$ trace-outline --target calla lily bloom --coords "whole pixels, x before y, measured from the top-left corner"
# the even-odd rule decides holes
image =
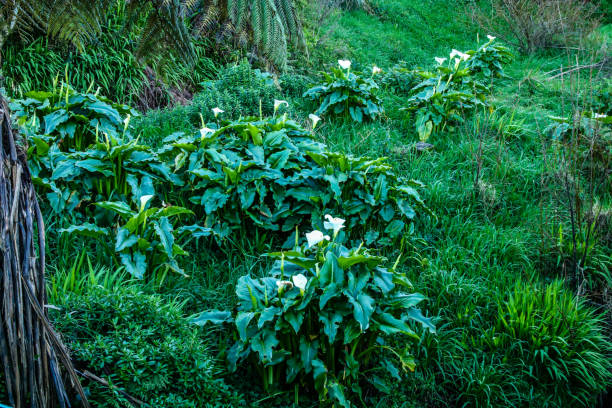
[[[215,132],[216,131],[212,129],[207,127],[205,127],[200,129],[201,136],[202,138],[206,138],[207,136],[208,135]]]
[[[377,66],[373,66],[372,69],[372,74],[377,74],[382,72],[382,69]]]
[[[309,118],[313,123],[312,125],[313,129],[313,131],[317,124],[321,119],[320,117],[314,114],[309,114]]]
[[[487,38],[491,41],[495,40],[496,38],[496,37],[491,35],[487,35]]]
[[[288,290],[292,289],[294,285],[291,281],[283,280],[279,280],[275,282],[278,289],[278,292],[281,293],[286,289]]]
[[[153,195],[144,195],[140,197],[140,211],[143,211],[146,205],[153,197]]]
[[[343,69],[349,69],[351,66],[351,61],[349,60],[338,60],[338,62],[339,66]]]
[[[324,216],[327,221],[324,221],[324,227],[327,229],[333,229],[334,233],[334,236],[336,236],[340,230],[345,227],[344,226],[345,221],[344,219],[332,217],[332,216],[328,214]]]
[[[436,61],[438,65],[441,65],[448,59],[446,58],[435,57],[435,61]]]
[[[465,61],[471,57],[468,54],[464,53],[461,52],[455,49],[453,49],[450,55],[450,57],[451,59],[457,56],[461,59]]]
[[[292,280],[295,287],[299,288],[301,293],[303,294],[307,284],[308,280],[303,274],[300,274],[292,276]]]
[[[310,248],[325,240],[329,241],[330,240],[330,236],[328,235],[324,235],[321,231],[315,230],[309,233],[306,233],[306,237],[308,242],[308,247]]]
[[[280,106],[285,105],[288,107],[289,105],[287,101],[283,100],[276,100],[275,98],[274,103],[274,111],[276,112]]]
[[[212,111],[214,114],[215,118],[219,116],[218,115],[221,113],[223,113],[225,112],[221,109],[217,107],[216,107],[212,109]]]

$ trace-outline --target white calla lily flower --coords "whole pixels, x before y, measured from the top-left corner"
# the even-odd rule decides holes
[[[144,195],[140,197],[140,211],[143,211],[146,205],[154,196],[152,195]]]
[[[216,107],[212,109],[213,115],[214,113],[215,118],[218,117],[219,114],[224,113],[224,110],[221,109],[217,107]]]
[[[303,274],[299,274],[297,275],[292,276],[292,280],[295,287],[299,288],[302,295],[306,287],[308,280]]]
[[[442,65],[447,59],[448,58],[435,57],[435,60],[438,65]]]
[[[308,242],[308,247],[310,248],[325,240],[329,241],[330,240],[330,236],[328,235],[324,235],[321,231],[315,230],[309,233],[306,233],[306,237]]]
[[[314,114],[309,114],[308,118],[312,121],[312,125],[313,131],[317,124],[321,119],[320,117]]]
[[[204,127],[200,129],[200,133],[203,140],[205,138],[210,134],[211,134],[215,132],[215,130],[207,127]]]
[[[276,283],[279,293],[286,289],[288,290],[292,289],[294,285],[291,281],[283,280],[277,280]]]
[[[287,101],[283,100],[276,100],[275,98],[274,103],[274,111],[276,112],[280,106],[285,105],[288,107],[289,105]]]
[[[349,69],[351,66],[351,61],[349,60],[338,60],[338,62],[339,66],[343,69]]]
[[[382,72],[382,69],[375,65],[372,68],[372,74],[378,74]]]
[[[324,227],[327,229],[332,229],[334,232],[334,236],[336,236],[340,230],[345,227],[344,226],[345,221],[344,219],[332,217],[332,216],[328,214],[324,216],[327,221],[324,221]]]
[[[455,49],[453,49],[450,55],[451,60],[452,59],[457,56],[461,59],[465,61],[471,57],[468,54],[464,53],[461,52]]]
[[[491,41],[495,40],[496,38],[496,37],[491,35],[487,35],[487,38]]]

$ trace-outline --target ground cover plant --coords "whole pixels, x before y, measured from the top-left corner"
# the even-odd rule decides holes
[[[47,74],[67,49],[80,57],[106,53],[105,46],[119,40],[111,30],[100,37],[100,48],[88,40],[72,49],[51,33],[28,46],[11,40],[2,49],[15,126],[20,129],[46,224],[48,308],[69,349],[91,402],[94,406],[415,407],[608,406],[611,386],[612,178],[610,163],[610,25],[597,28],[597,20],[606,21],[606,8],[598,2],[550,1],[536,13],[530,2],[415,0],[265,2],[183,2],[196,11],[177,15],[204,65],[189,72],[189,58],[162,52],[154,57],[168,65],[147,62],[170,93],[172,78],[191,77],[193,84],[177,90],[183,104],[139,112],[122,105],[132,97],[127,88],[85,84],[70,65],[60,76]],[[284,23],[278,7],[291,2],[304,44],[266,52]],[[125,61],[141,63],[136,46],[149,21],[145,12],[121,33],[132,40]],[[487,23],[484,13],[505,11],[501,7],[521,3],[520,13]],[[120,78],[123,64],[109,64],[96,78]],[[552,28],[522,47],[524,30]],[[199,73],[210,57],[214,66],[204,79]],[[174,46],[161,40],[154,49]],[[331,73],[323,85],[319,72]]]

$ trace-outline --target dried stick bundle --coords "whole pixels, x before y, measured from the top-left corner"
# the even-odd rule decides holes
[[[58,407],[71,407],[63,378],[68,378],[70,385],[80,396],[84,407],[89,406],[66,349],[48,321],[45,306],[46,299],[45,286],[45,241],[42,217],[31,180],[24,151],[15,142],[8,105],[4,98],[0,96],[0,350],[10,404],[16,408],[29,407],[39,408]]]

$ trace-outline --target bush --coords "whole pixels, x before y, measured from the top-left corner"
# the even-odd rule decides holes
[[[209,122],[215,119],[211,109],[218,107],[224,111],[223,118],[233,118],[241,116],[268,116],[274,112],[274,99],[280,98],[280,93],[271,78],[263,73],[252,69],[246,61],[238,65],[226,68],[220,75],[219,79],[215,81],[207,81],[202,83],[203,90],[195,95],[189,105],[148,112],[146,116],[138,119],[133,122],[135,134],[142,135],[144,141],[154,146],[160,146],[163,138],[171,133],[179,131],[187,132],[196,131],[201,126],[202,120]]]
[[[457,123],[463,122],[463,113],[487,106],[487,98],[493,78],[504,77],[502,64],[511,61],[512,55],[507,48],[495,43],[495,37],[489,36],[489,41],[481,46],[476,51],[472,50],[463,53],[453,49],[448,59],[435,57],[437,64],[435,72],[417,69],[412,72],[422,78],[422,82],[412,88],[406,107],[400,110],[415,112],[415,126],[421,142],[427,141],[431,135]],[[482,81],[488,79],[488,84]]]
[[[371,78],[364,78],[361,73],[350,71],[351,62],[346,60],[339,60],[340,69],[331,67],[331,73],[322,72],[323,78],[323,83],[315,86],[306,91],[303,96],[319,102],[321,106],[316,110],[317,115],[330,115],[350,117],[355,121],[360,123],[365,119],[373,120],[383,112],[382,103],[377,95],[378,86],[373,78],[374,72]]]
[[[594,19],[598,11],[595,2],[584,0],[493,0],[490,5],[483,7],[476,5],[472,6],[475,18],[486,31],[493,32],[525,53],[532,53],[538,50],[561,45],[566,46],[571,46],[590,33],[595,25]]]
[[[193,209],[206,220],[206,226],[211,228],[217,236],[224,237],[237,230],[247,233],[255,227],[286,234],[317,222],[328,210],[345,214],[350,232],[366,234],[366,243],[390,244],[397,238],[411,232],[417,209],[428,212],[416,189],[422,186],[419,182],[397,177],[385,158],[373,159],[332,152],[324,145],[315,141],[313,134],[282,115],[260,120],[250,117],[231,122],[222,122],[219,129],[204,128],[196,135],[173,134],[164,140],[165,147],[159,151],[162,158],[175,161],[174,173],[184,178],[186,185],[179,194],[183,201],[183,205]],[[286,241],[292,245],[295,239],[294,235]]]
[[[396,348],[384,339],[391,335],[405,339],[419,338],[408,322],[416,322],[434,332],[434,327],[415,306],[424,299],[420,294],[411,293],[412,286],[403,273],[382,267],[385,259],[374,255],[364,247],[347,249],[337,239],[345,220],[328,217],[325,226],[332,238],[317,230],[307,234],[307,246],[296,246],[292,251],[268,254],[277,260],[269,276],[257,280],[247,275],[239,279],[236,290],[239,301],[236,313],[217,311],[205,312],[193,318],[196,324],[232,322],[239,340],[229,349],[227,357],[230,369],[235,371],[237,363],[249,360],[253,361],[264,382],[264,388],[270,392],[278,388],[294,388],[297,405],[298,388],[315,389],[321,401],[330,399],[343,408],[354,406],[351,402],[364,397],[362,386],[368,383],[378,388],[381,373],[388,373],[399,381],[401,373],[414,370],[414,362],[407,345]]]
[[[201,332],[183,318],[180,304],[163,298],[158,295],[146,295],[133,288],[125,288],[114,291],[93,287],[85,297],[68,293],[59,311],[52,310],[50,314],[53,322],[64,338],[81,370],[88,370],[109,382],[110,388],[93,381],[84,383],[89,393],[90,403],[96,407],[132,407],[131,403],[118,390],[124,391],[151,407],[182,407],[186,408],[230,406],[239,402],[223,381],[217,378],[215,365]]]

